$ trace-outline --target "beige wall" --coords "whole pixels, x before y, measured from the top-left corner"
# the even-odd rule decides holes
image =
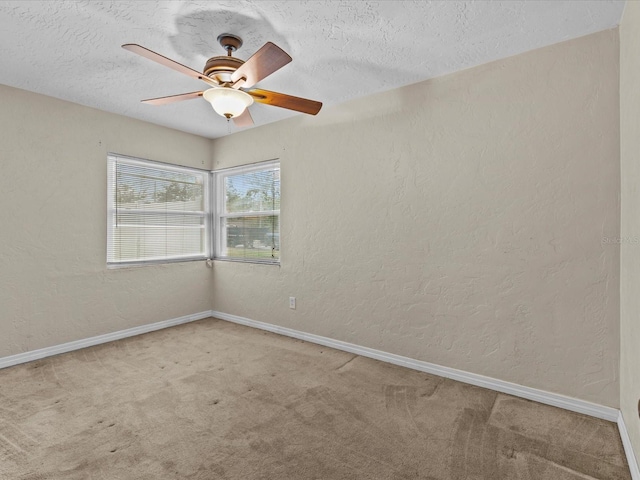
[[[200,167],[210,168],[210,141],[205,139],[134,120],[4,86],[0,86],[0,251],[0,357],[63,343],[210,309],[210,291],[211,271],[201,262],[112,270],[106,270],[106,157],[107,151]]]
[[[621,310],[620,404],[624,419],[637,456],[640,451],[640,422],[638,416],[638,402],[640,398],[640,219],[640,35],[640,2],[627,2],[620,28],[620,100],[621,132]]]
[[[282,267],[216,262],[214,269],[213,309],[263,321],[612,406],[618,407],[619,315],[619,246],[602,241],[619,236],[619,181],[618,31],[610,30],[419,84],[324,109],[317,118],[296,118],[215,140],[212,151],[215,169],[279,157],[282,165]],[[288,296],[297,296],[297,310],[288,309]]]

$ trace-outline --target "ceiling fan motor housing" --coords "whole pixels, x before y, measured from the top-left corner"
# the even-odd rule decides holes
[[[203,72],[206,76],[215,80],[221,84],[230,82],[231,80],[230,76],[239,67],[244,64],[243,60],[230,56],[217,56],[209,59],[206,63]]]

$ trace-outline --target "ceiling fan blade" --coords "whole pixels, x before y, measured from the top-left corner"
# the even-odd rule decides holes
[[[297,111],[308,114],[315,115],[319,112],[322,106],[321,102],[270,91],[255,88],[253,89],[242,89],[247,93],[253,97],[254,101],[283,108]]]
[[[231,75],[231,80],[234,84],[234,88],[243,87],[248,88],[253,86],[258,82],[287,64],[292,61],[291,57],[279,47],[271,42],[268,42],[262,47]]]
[[[169,96],[147,99],[140,101],[143,103],[154,105],[164,105],[191,99],[197,98],[202,96],[204,92],[200,91],[198,92],[194,92],[188,93]]]
[[[254,123],[251,115],[248,109],[245,109],[245,110],[241,115],[237,117],[233,117],[233,119],[235,126],[240,127],[245,127],[252,126]]]
[[[201,80],[213,86],[218,86],[217,82],[207,77],[203,74],[199,72],[166,57],[150,50],[137,44],[125,44],[121,47],[153,61],[196,79]]]

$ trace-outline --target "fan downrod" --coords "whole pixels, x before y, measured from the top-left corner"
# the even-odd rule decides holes
[[[227,33],[223,33],[217,37],[217,40],[220,44],[227,52],[227,56],[232,56],[232,52],[234,52],[240,48],[243,43],[242,39],[238,36],[231,34]]]

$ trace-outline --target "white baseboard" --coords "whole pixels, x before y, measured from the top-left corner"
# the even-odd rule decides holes
[[[386,362],[493,390],[618,423],[621,427],[621,434],[624,427],[619,410],[566,396],[460,370],[414,359],[325,337],[217,311],[205,311],[198,313],[119,331],[9,356],[0,359],[0,368],[7,367],[133,336],[206,318],[213,317],[333,348]],[[625,451],[631,446],[625,429],[626,440]],[[636,469],[635,457],[632,457]]]
[[[640,480],[640,471],[629,435],[623,417],[622,412],[619,412],[617,423],[620,435],[631,474],[632,480]]]
[[[28,362],[84,348],[146,333],[210,317],[212,316],[211,310],[202,312],[132,328],[79,340],[40,349],[17,354],[11,356],[0,358],[0,368],[4,368],[19,364]]]
[[[582,400],[485,376],[385,352],[378,350],[320,336],[217,311],[212,311],[211,315],[216,318],[264,330],[371,358],[401,366],[470,384],[572,411],[614,422],[618,421],[620,410]]]

